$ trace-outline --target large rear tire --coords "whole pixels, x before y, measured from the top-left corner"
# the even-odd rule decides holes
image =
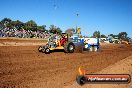
[[[84,49],[84,45],[82,44],[79,44],[75,45],[75,52],[78,53],[83,53]]]
[[[67,53],[73,53],[75,48],[75,45],[71,42],[67,42],[64,46],[64,51]]]

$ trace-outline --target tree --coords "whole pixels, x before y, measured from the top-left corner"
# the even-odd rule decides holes
[[[3,23],[1,21],[0,23],[0,29],[3,29],[5,27]]]
[[[35,21],[31,20],[27,22],[26,21],[24,28],[24,29],[28,30],[37,31],[37,25]]]
[[[62,33],[62,30],[60,28],[53,25],[50,25],[49,29],[50,27],[49,32],[55,34],[57,33],[60,34]]]
[[[125,40],[123,41],[128,40],[127,37],[128,34],[125,32],[121,32],[118,34],[118,38],[121,40]]]
[[[129,38],[128,36],[125,41],[126,41],[130,42],[131,40],[130,36]]]
[[[54,25],[50,25],[49,30],[49,32],[55,34],[56,32],[56,27]]]
[[[12,21],[6,25],[8,28],[14,28],[14,27],[19,30],[24,26],[24,23],[18,20],[16,21]]]
[[[43,26],[37,26],[37,30],[40,31],[45,32],[46,31],[47,32],[49,30],[46,30],[46,25],[41,25]]]
[[[56,29],[56,33],[61,34],[62,32],[62,31],[58,26]]]
[[[103,34],[99,37],[103,38],[107,38],[106,35]]]
[[[132,38],[129,37],[129,42],[132,42]]]
[[[93,33],[93,37],[101,38],[100,37],[100,31],[96,31]]]
[[[27,22],[26,21],[27,26],[31,26],[32,27],[37,26],[36,22],[32,20],[31,20]]]
[[[1,20],[1,23],[5,24],[10,22],[13,21],[9,18],[5,18]]]
[[[118,35],[111,34],[107,35],[110,37],[110,35],[113,39],[114,38],[118,37]]]
[[[75,31],[75,29],[74,28],[70,28],[66,30],[65,33],[66,33],[70,36],[72,36]]]
[[[13,21],[9,18],[5,18],[3,19],[2,19],[0,23],[1,23],[1,28],[5,28],[6,27],[8,23],[12,22]]]

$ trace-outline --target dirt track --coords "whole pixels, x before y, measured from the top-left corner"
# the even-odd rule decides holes
[[[130,56],[122,60],[117,62],[117,63],[111,65],[100,71],[94,74],[128,74],[132,76],[132,56]],[[85,84],[82,86],[78,85],[75,81],[72,85],[69,85],[64,88],[132,88],[132,82],[124,84]]]
[[[34,45],[33,43],[39,43],[39,42],[35,40],[29,41],[21,40],[21,43],[25,43],[25,46],[14,46],[10,45],[6,46],[0,46],[0,88],[13,88],[11,87],[20,88],[60,88],[71,85],[75,82],[76,75],[78,74],[78,66],[83,66],[86,70],[87,68],[87,73],[94,73],[99,71],[127,57],[132,55],[132,46],[130,45],[111,45],[113,44],[106,45],[102,45],[102,51],[100,52],[86,52],[80,53],[66,54],[62,52],[55,52],[48,55],[41,53],[37,51],[38,45]],[[12,41],[7,39],[3,41],[0,41],[0,43],[7,42],[12,42]],[[15,42],[20,42],[19,40],[13,40],[14,43]],[[26,43],[32,43],[33,45],[26,44]],[[40,41],[40,46],[42,43],[42,41]]]

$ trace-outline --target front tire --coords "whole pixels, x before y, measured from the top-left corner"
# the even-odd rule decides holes
[[[48,48],[44,48],[46,49],[42,49],[42,52],[46,54],[50,54],[50,49]]]
[[[45,54],[50,54],[50,49],[48,48],[45,49]]]
[[[38,51],[41,52],[42,52],[42,48],[44,47],[40,46],[39,45]]]

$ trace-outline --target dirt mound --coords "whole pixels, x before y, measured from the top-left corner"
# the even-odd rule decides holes
[[[104,69],[99,72],[95,73],[98,74],[130,74],[132,78],[132,56],[131,56],[129,57],[128,57],[112,65],[107,67],[107,68]],[[66,88],[132,88],[132,82],[128,83],[130,84],[85,84],[84,86],[80,86],[76,83],[73,84],[73,85],[65,87]]]

